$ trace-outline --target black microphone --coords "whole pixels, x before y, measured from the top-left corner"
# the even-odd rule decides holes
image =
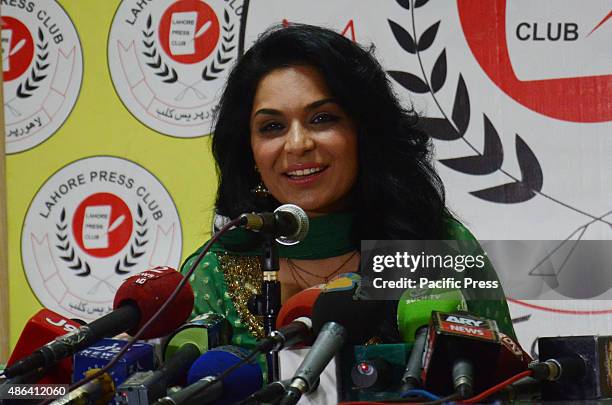
[[[324,369],[345,343],[354,344],[362,344],[374,335],[382,319],[380,314],[385,302],[359,299],[360,284],[361,280],[358,275],[349,273],[338,278],[329,283],[319,296],[313,309],[313,326],[317,337],[312,347],[295,373],[280,403],[282,405],[295,405],[303,395],[311,390]]]
[[[612,336],[591,336],[541,337],[538,341],[539,362],[533,362],[529,367],[533,372],[532,377],[542,382],[542,399],[546,401],[573,400],[582,399],[593,400],[612,397],[612,378],[610,378],[610,358],[612,358]]]
[[[164,364],[161,368],[155,371],[137,372],[117,388],[117,397],[116,402],[119,404],[151,404],[167,394],[167,389],[172,386],[180,382],[180,380],[186,376],[189,368],[201,354],[201,348],[192,343],[186,343],[173,353],[173,354]]]
[[[267,212],[261,213],[245,213],[240,216],[241,221],[239,225],[247,229],[267,234],[276,238],[277,242],[286,245],[291,245],[296,244],[305,239],[309,228],[309,223],[307,215],[300,207],[292,204],[284,204],[279,207],[272,213]]]
[[[274,331],[264,338],[259,340],[255,348],[259,352],[264,353],[281,350],[286,347],[290,347],[305,340],[310,334],[312,330],[312,321],[307,317],[301,317],[296,319],[292,322]]]

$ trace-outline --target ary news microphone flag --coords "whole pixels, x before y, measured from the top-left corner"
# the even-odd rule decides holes
[[[26,373],[40,367],[48,367],[105,337],[111,337],[126,331],[132,335],[153,316],[166,301],[184,277],[180,273],[169,267],[156,267],[128,278],[119,288],[114,299],[114,310],[108,314],[68,334],[64,335],[45,345],[30,355],[20,360],[5,370],[5,375],[9,378]],[[156,321],[140,338],[149,339],[165,336],[185,322],[191,313],[194,302],[194,296],[191,286],[187,283],[180,291],[172,306],[172,310],[162,313]]]
[[[48,309],[43,308],[28,320],[16,344],[7,364],[8,368],[13,365],[19,360],[31,354],[36,350],[60,336],[76,331],[82,324],[69,319]],[[69,384],[72,373],[72,365],[73,361],[70,357],[62,360],[56,365],[48,370],[43,371],[44,377],[37,382],[47,384]],[[30,384],[38,381],[29,381]]]
[[[239,367],[222,380],[215,380],[215,378],[229,368],[235,365],[247,357],[249,353],[245,349],[234,346],[220,346],[206,352],[195,361],[188,372],[188,386],[159,400],[156,404],[175,405],[199,403],[203,404],[214,403],[218,405],[228,405],[241,401],[261,388],[263,381],[263,375],[261,367],[256,363],[248,363]],[[209,387],[202,391],[203,386]]]
[[[465,312],[444,313],[433,311],[427,338],[427,343],[423,358],[423,382],[426,389],[439,395],[448,395],[456,392],[463,398],[471,396],[473,392],[481,392],[527,369],[532,358],[515,343],[509,344],[510,338],[499,332],[495,321],[481,318]]]
[[[397,304],[397,327],[405,343],[414,343],[402,379],[402,391],[406,391],[421,387],[421,366],[429,325],[433,311],[448,312],[467,310],[467,304],[465,298],[460,290],[429,289],[416,296],[413,290],[405,290]]]
[[[321,293],[322,286],[315,286],[304,290],[303,290],[289,298],[281,308],[276,323],[277,329],[264,338],[259,340],[255,348],[262,353],[281,350],[299,344],[311,342],[312,332],[312,316],[314,304]]]
[[[327,283],[317,300],[313,310],[313,327],[317,337],[312,347],[295,373],[291,383],[281,401],[280,405],[295,405],[304,394],[311,390],[324,369],[345,343],[354,344],[363,344],[375,334],[381,321],[380,312],[384,306],[384,302],[359,299],[361,278],[357,273],[346,273]]]

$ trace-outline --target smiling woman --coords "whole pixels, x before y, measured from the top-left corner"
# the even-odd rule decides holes
[[[358,152],[356,128],[353,121],[333,98],[320,72],[312,66],[297,65],[274,70],[261,80],[255,95],[250,126],[251,149],[262,180],[272,195],[281,203],[292,203],[301,207],[312,217],[323,214],[348,210],[350,206],[350,193],[357,181],[358,163]]]
[[[220,215],[233,218],[245,212],[270,211],[287,202],[303,207],[310,218],[310,230],[305,240],[297,245],[279,247],[282,301],[306,288],[326,282],[339,273],[359,272],[361,240],[403,239],[407,240],[474,239],[467,229],[454,219],[445,206],[443,184],[432,166],[430,138],[416,127],[417,115],[401,106],[390,87],[386,74],[369,50],[330,30],[312,26],[295,24],[287,28],[273,27],[262,35],[237,63],[230,75],[220,103],[213,139],[213,151],[220,177],[215,211]],[[215,244],[196,271],[191,282],[196,295],[194,314],[213,312],[226,316],[233,328],[232,344],[252,347],[263,332],[261,320],[248,311],[248,301],[261,287],[260,241],[256,235],[236,228]],[[514,337],[507,305],[503,298],[495,301],[468,300],[469,311],[486,318],[495,319],[503,332]],[[183,272],[190,268],[199,250],[185,262]],[[395,323],[395,314],[392,308],[386,318]],[[490,268],[489,280],[498,280]],[[383,338],[393,338],[392,334],[381,333]]]

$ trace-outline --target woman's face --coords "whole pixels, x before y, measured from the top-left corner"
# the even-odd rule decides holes
[[[332,96],[321,73],[314,67],[297,65],[277,69],[264,76],[257,87],[250,119],[250,139],[254,158],[262,179],[269,192],[281,203],[293,203],[304,209],[310,216],[314,216],[346,209],[349,203],[349,194],[357,179],[358,165],[358,148],[355,124]]]

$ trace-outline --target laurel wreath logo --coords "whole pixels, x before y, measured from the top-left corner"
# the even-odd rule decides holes
[[[504,153],[503,146],[498,132],[489,117],[483,113],[484,129],[484,146],[482,151],[478,150],[465,136],[470,123],[471,116],[469,92],[463,77],[459,72],[458,84],[455,93],[453,106],[450,115],[440,102],[435,94],[445,85],[448,74],[447,69],[446,48],[443,49],[437,58],[429,74],[425,70],[422,60],[422,55],[434,43],[441,20],[428,27],[419,37],[416,31],[414,20],[414,10],[427,4],[429,0],[395,0],[403,8],[411,10],[412,20],[412,33],[393,21],[388,19],[390,28],[399,46],[408,53],[417,56],[420,68],[420,76],[408,72],[392,70],[387,72],[395,81],[408,90],[420,94],[429,93],[444,118],[421,118],[420,125],[432,138],[444,141],[463,140],[475,155],[439,160],[440,163],[456,171],[471,175],[489,175],[496,172],[501,173],[512,181],[488,188],[469,192],[475,197],[494,203],[521,203],[529,200],[541,192],[544,180],[541,167],[535,154],[517,133],[515,137],[515,150],[521,175],[520,179],[502,168]]]
[[[515,134],[515,150],[520,172],[520,179],[502,168],[504,152],[499,134],[490,118],[483,112],[484,130],[484,145],[482,151],[478,150],[465,137],[470,122],[471,114],[469,93],[463,75],[459,73],[452,109],[449,114],[435,95],[445,84],[447,76],[446,49],[442,50],[429,73],[424,68],[422,56],[434,43],[441,21],[436,22],[418,36],[415,24],[415,10],[427,4],[430,0],[395,0],[400,6],[411,11],[412,33],[390,19],[388,21],[391,31],[400,47],[408,53],[417,57],[420,70],[418,75],[403,71],[387,71],[389,75],[402,86],[408,90],[420,94],[429,93],[443,118],[422,117],[419,124],[432,138],[443,141],[463,140],[475,155],[439,160],[441,164],[461,173],[473,175],[488,175],[497,172],[512,180],[508,183],[470,192],[473,196],[489,202],[510,204],[525,202],[538,195],[588,218],[588,222],[576,228],[549,253],[529,272],[529,276],[545,276],[546,282],[555,282],[564,265],[554,274],[543,274],[535,273],[538,267],[566,243],[571,243],[572,247],[564,262],[582,238],[588,228],[598,221],[612,227],[612,223],[604,218],[612,214],[612,210],[599,214],[593,214],[554,197],[542,191],[544,179],[541,167],[535,154],[518,134]]]
[[[75,250],[71,245],[67,233],[66,212],[64,207],[60,214],[60,222],[55,224],[57,231],[56,236],[59,243],[55,246],[62,252],[59,257],[65,262],[71,270],[77,271],[76,275],[80,277],[85,277],[90,275],[91,271],[90,265],[84,260],[77,255]]]
[[[136,266],[138,263],[138,259],[146,253],[144,250],[138,250],[145,246],[148,242],[148,241],[145,237],[148,231],[146,227],[148,219],[144,217],[144,213],[139,203],[137,209],[137,216],[138,218],[135,222],[137,226],[136,232],[136,236],[131,244],[129,249],[123,257],[116,262],[115,269],[115,273],[121,275],[129,273],[132,270],[129,268]]]
[[[163,79],[162,82],[171,84],[178,81],[178,74],[174,68],[169,67],[162,59],[161,52],[158,51],[153,36],[155,31],[152,27],[152,16],[149,15],[146,22],[146,30],[142,31],[144,37],[142,42],[147,50],[142,52],[143,55],[147,57],[149,61],[145,64],[154,70],[156,70],[155,74]]]
[[[230,24],[230,19],[228,11],[224,10],[222,29],[222,38],[221,45],[217,50],[215,57],[205,66],[202,72],[202,79],[206,81],[214,80],[218,78],[219,74],[223,72],[227,66],[227,63],[232,60],[232,56],[230,53],[235,49],[235,45],[232,45],[235,35],[232,31],[234,30],[234,24]]]
[[[45,41],[45,37],[41,28],[38,28],[38,34],[36,48],[39,50],[36,53],[36,61],[32,66],[28,75],[27,76],[25,81],[19,84],[16,90],[16,96],[19,98],[28,98],[32,96],[34,91],[38,89],[42,83],[41,83],[47,76],[45,72],[51,64],[46,63],[49,54],[47,50],[48,46],[48,42]]]

